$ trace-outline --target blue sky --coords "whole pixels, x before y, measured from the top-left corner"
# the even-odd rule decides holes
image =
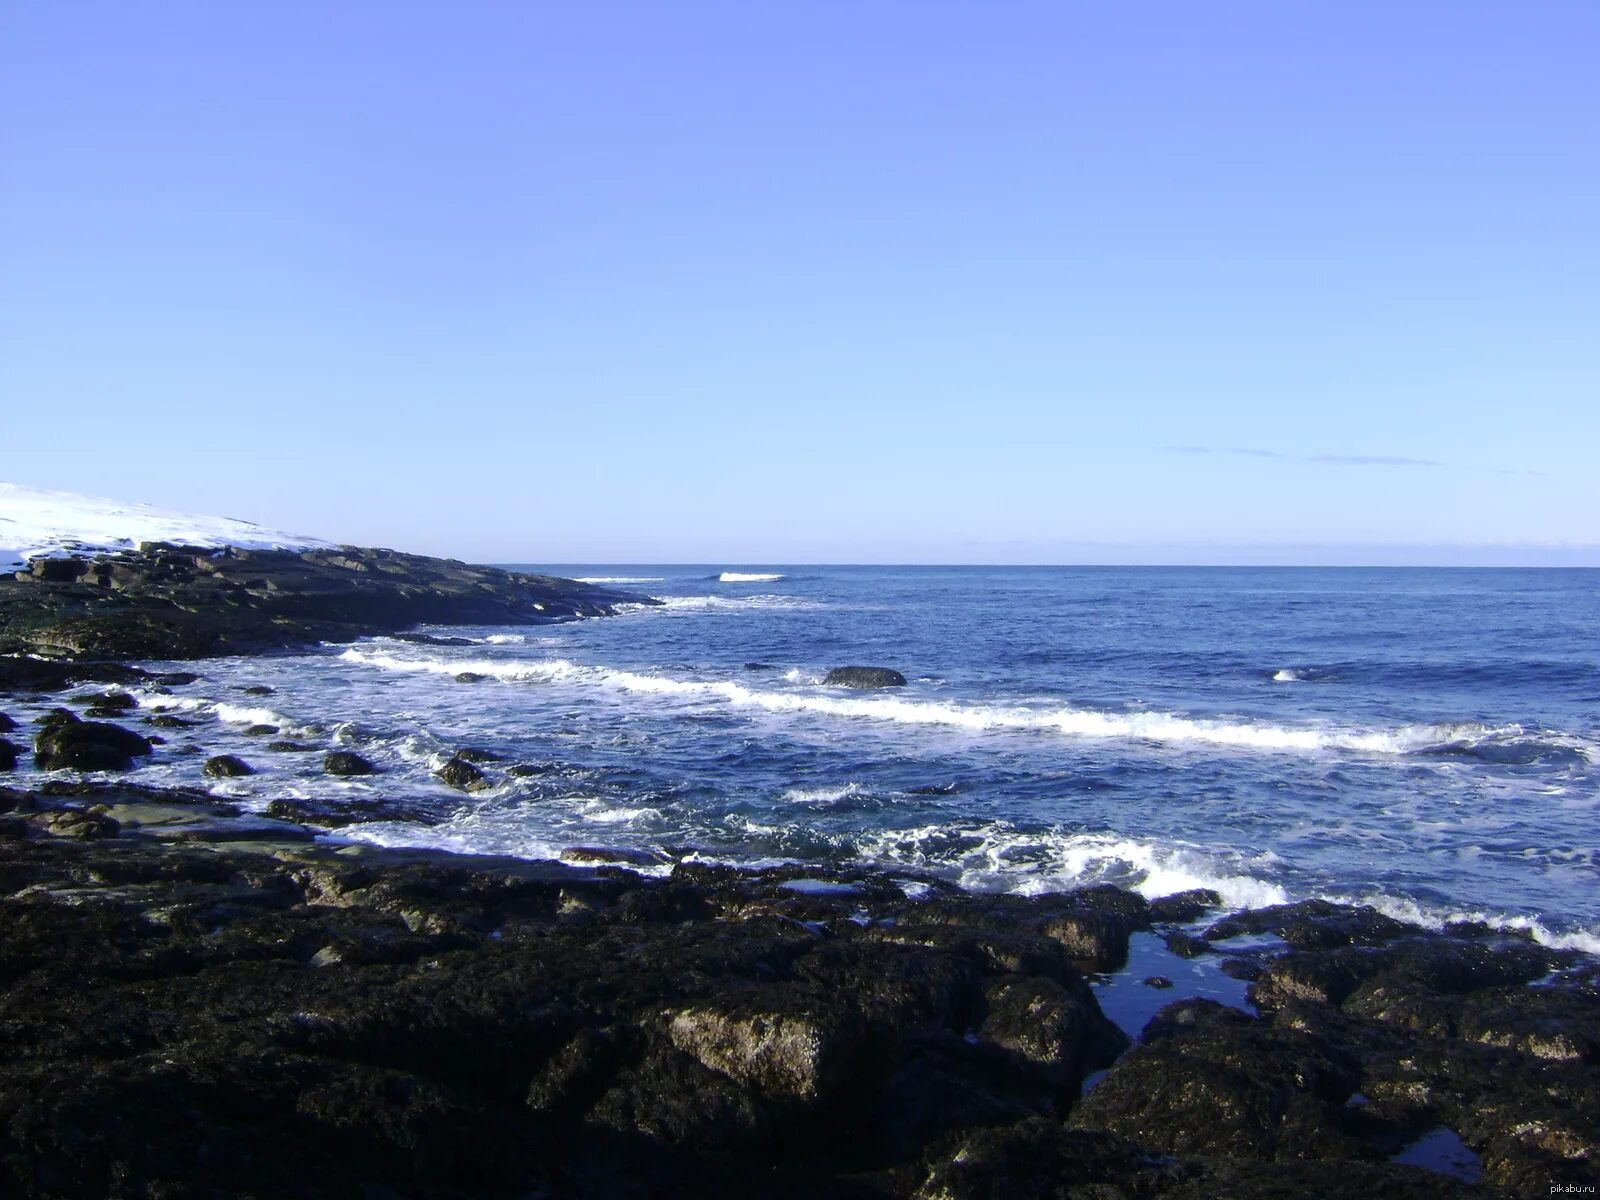
[[[341,539],[496,561],[1453,561],[1600,563],[1600,121],[1600,7],[1586,3],[407,4],[13,4],[0,9],[0,404],[5,478],[253,519]]]

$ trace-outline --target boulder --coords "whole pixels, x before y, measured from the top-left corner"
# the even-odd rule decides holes
[[[14,769],[22,749],[6,738],[0,737],[0,771],[9,771]]]
[[[35,739],[35,762],[40,769],[125,770],[133,766],[133,758],[151,755],[154,747],[146,738],[122,727],[108,723],[59,718],[41,728]]]
[[[243,760],[235,756],[223,754],[209,758],[202,767],[204,775],[213,778],[226,778],[246,776],[254,774],[254,769]]]
[[[13,731],[17,728],[17,724],[14,719],[4,712],[0,712],[0,733],[5,733]]]
[[[360,776],[378,773],[378,768],[363,756],[349,751],[330,751],[324,756],[323,767],[326,773],[339,776]]]
[[[907,686],[907,679],[899,671],[883,667],[861,666],[846,666],[831,669],[823,681],[827,686],[840,686],[861,689],[876,689]]]
[[[463,757],[457,754],[434,773],[436,777],[449,786],[458,790],[470,793],[490,789],[495,785],[481,770]]]

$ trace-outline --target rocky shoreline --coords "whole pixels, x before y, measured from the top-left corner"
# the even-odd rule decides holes
[[[146,542],[136,548],[33,559],[26,569],[0,578],[0,655],[25,654],[82,660],[172,660],[282,649],[408,629],[419,624],[544,624],[613,614],[620,603],[657,603],[649,597],[579,582],[384,550],[345,546],[304,551],[199,548]]]
[[[182,718],[140,712],[125,686],[183,689],[193,673],[154,674],[120,659],[197,657],[404,629],[418,621],[526,622],[604,615],[631,595],[377,551],[199,552],[160,547],[32,570],[0,586],[0,769],[29,754],[48,777],[0,790],[0,1193],[31,1198],[851,1197],[936,1199],[1533,1196],[1593,1188],[1600,1165],[1600,963],[1480,925],[1426,931],[1366,909],[1313,902],[1231,913],[1206,891],[1152,900],[1108,886],[1033,897],[965,893],[935,876],[795,866],[755,871],[583,846],[550,863],[384,849],[338,837],[339,824],[403,816],[376,800],[356,812],[285,797],[256,812],[202,790],[148,787],[123,774],[163,732],[205,738]],[[482,781],[484,758],[464,746],[440,776],[463,791]],[[250,769],[236,756],[214,757],[216,778]],[[263,742],[287,754],[327,748]]]
[[[1204,891],[1152,901],[1108,886],[1039,897],[967,894],[935,878],[797,867],[755,871],[682,861],[658,878],[609,863],[602,849],[572,856],[590,866],[390,850],[332,839],[301,823],[248,814],[203,792],[64,778],[30,790],[0,788],[0,1191],[23,1197],[972,1197],[1530,1196],[1593,1183],[1600,1117],[1600,965],[1479,926],[1427,932],[1363,909],[1312,902],[1225,915]],[[1182,995],[1149,969],[1214,961],[1242,1002],[1184,996],[1129,1031],[1125,997]],[[1475,1183],[1391,1160],[1442,1129],[1460,1135]]]

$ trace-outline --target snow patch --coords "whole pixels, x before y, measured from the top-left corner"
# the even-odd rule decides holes
[[[194,547],[296,550],[333,547],[332,542],[272,529],[237,519],[200,515],[73,493],[0,482],[0,571],[24,567],[31,559],[136,548],[140,542],[169,542]]]

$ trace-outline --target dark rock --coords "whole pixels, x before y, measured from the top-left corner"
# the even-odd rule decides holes
[[[113,714],[121,713],[139,707],[139,700],[134,696],[125,692],[107,692],[99,694],[83,697],[85,703],[97,709],[109,710]]]
[[[397,640],[417,644],[435,646],[470,646],[475,644],[471,639],[453,636],[439,636],[416,633],[407,633],[403,632],[391,635]]]
[[[1244,911],[1222,919],[1208,928],[1203,935],[1214,941],[1245,934],[1271,933],[1283,938],[1287,944],[1296,949],[1314,949],[1345,945],[1377,945],[1414,932],[1414,928],[1365,906],[1348,906],[1320,900],[1309,900],[1296,903]]]
[[[203,766],[202,770],[207,777],[218,778],[240,777],[255,774],[254,769],[241,759],[232,755],[218,755],[208,759]]]
[[[1206,939],[1181,931],[1174,931],[1165,935],[1164,943],[1169,950],[1183,958],[1195,958],[1213,951],[1213,946]]]
[[[330,751],[324,756],[323,767],[326,773],[342,776],[358,776],[378,773],[378,768],[363,756],[350,751]]]
[[[455,752],[454,758],[473,764],[492,763],[501,761],[503,756],[486,749],[471,747],[464,747]]]
[[[1141,1145],[1166,1153],[1243,1158],[1361,1158],[1371,1154],[1346,1131],[1346,1101],[1361,1080],[1357,1062],[1304,1033],[1276,1029],[1215,1002],[1189,999],[1164,1008],[1147,1026],[1141,1044],[1124,1057],[1084,1099],[1073,1123],[1137,1139]]]
[[[1174,986],[1173,981],[1169,978],[1157,975],[1145,977],[1142,981],[1142,985],[1157,989],[1169,989]]]
[[[14,719],[4,712],[0,712],[0,733],[7,733],[17,729],[17,724]]]
[[[1182,1179],[1185,1172],[1175,1165],[1158,1163],[1130,1141],[1102,1133],[1064,1129],[1054,1121],[1036,1117],[1000,1128],[982,1129],[969,1135],[946,1159],[935,1166],[916,1194],[918,1200],[1054,1200],[1106,1198],[1163,1193],[1173,1180]]]
[[[928,785],[911,788],[908,793],[912,795],[949,795],[956,794],[959,790],[958,786],[953,783],[946,784]]]
[[[1042,932],[1061,943],[1072,957],[1088,964],[1098,970],[1112,970],[1127,962],[1130,935],[1145,923],[1127,912],[1093,908],[1085,908],[1052,916],[1042,927]]]
[[[568,847],[559,852],[562,862],[593,864],[612,863],[634,865],[659,865],[662,861],[660,857],[645,851],[616,847]]]
[[[69,769],[86,770],[125,770],[133,766],[133,758],[152,754],[153,747],[146,738],[122,727],[107,723],[57,719],[54,723],[43,726],[35,738],[35,762],[39,768],[47,770]]]
[[[314,751],[318,748],[312,745],[289,740],[275,740],[267,743],[265,748],[270,751],[293,753],[302,753]]]
[[[51,835],[82,841],[96,841],[117,836],[121,828],[119,822],[104,814],[90,810],[67,809],[48,814],[44,821],[44,826]]]
[[[280,798],[270,801],[265,814],[277,820],[335,828],[372,821],[398,821],[428,823],[419,812],[396,803],[379,799],[353,798],[330,801]]]
[[[217,552],[152,544],[112,554],[53,560],[35,572],[0,578],[0,627],[7,645],[49,658],[79,659],[65,668],[22,657],[0,661],[0,686],[42,690],[84,679],[128,680],[97,670],[89,660],[190,658],[258,651],[399,632],[418,623],[544,624],[613,614],[618,603],[654,603],[650,598],[593,585],[383,550],[352,547],[302,552],[231,549]]]
[[[468,684],[480,682],[488,677],[484,674],[468,671],[458,672],[454,677],[454,680],[459,683],[466,683]]]
[[[831,669],[823,681],[825,685],[869,689],[907,686],[907,679],[899,672],[890,668],[861,666],[847,666]]]
[[[451,759],[435,772],[435,776],[450,787],[466,792],[475,792],[491,788],[495,785],[482,771],[458,754]]]
[[[145,723],[153,727],[162,728],[184,728],[196,726],[200,722],[168,714],[159,714],[144,718]]]
[[[0,737],[0,771],[10,771],[14,769],[23,749],[8,739]]]
[[[263,696],[275,694],[275,689],[267,685],[249,685],[240,689],[243,694],[255,696]]]
[[[1208,910],[1220,906],[1222,902],[1221,896],[1213,890],[1201,888],[1171,894],[1149,902],[1149,918],[1153,924],[1187,924],[1196,920]]]
[[[1004,1046],[1034,1063],[1057,1070],[1060,1083],[1076,1095],[1079,1081],[1089,1072],[1110,1066],[1129,1043],[1126,1035],[1103,1015],[1093,993],[1081,977],[1063,982],[1037,977],[1004,977],[990,983],[984,991],[987,1011],[978,1031],[980,1036]]]
[[[0,691],[58,691],[86,681],[129,684],[149,682],[153,677],[141,669],[120,663],[85,660],[70,661],[0,654]],[[0,598],[17,594],[0,579]]]
[[[199,680],[201,676],[193,672],[180,671],[160,673],[154,676],[154,682],[169,687],[185,686]]]
[[[246,727],[242,732],[245,737],[272,737],[281,731],[278,726],[267,724],[256,724]]]
[[[743,668],[748,671],[768,671],[778,669],[776,665],[770,663],[755,661],[751,661],[743,663]]]

